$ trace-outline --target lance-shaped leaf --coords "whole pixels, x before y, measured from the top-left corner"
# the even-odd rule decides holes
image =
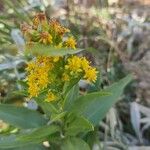
[[[108,95],[102,95],[101,92],[96,92],[88,94],[84,96],[79,97],[72,105],[69,110],[74,113],[79,114],[84,116],[89,120],[95,125],[96,125],[103,119],[110,108],[116,103],[123,92],[124,88],[132,79],[132,75],[129,75],[124,78],[106,89],[105,90],[106,92],[110,92],[112,94]]]
[[[53,56],[63,56],[69,54],[75,54],[80,52],[84,49],[76,49],[60,48],[60,49],[50,46],[37,43],[33,43],[35,44],[30,44],[26,45],[26,51],[24,51],[28,54],[29,52],[29,54],[38,55]]]
[[[58,126],[54,125],[50,125],[48,126],[44,126],[36,129],[30,133],[19,137],[18,138],[19,141],[30,142],[38,141],[42,142],[42,141],[46,140],[46,138],[52,134],[57,132],[61,130],[60,129]]]
[[[47,122],[47,120],[39,113],[33,110],[28,109],[24,107],[19,107],[11,105],[5,104],[0,104],[0,119],[5,121],[6,122],[7,122],[17,127],[26,129],[31,128],[35,128],[45,125]]]
[[[8,150],[11,149],[9,150],[13,149],[14,150],[15,149],[16,150],[20,148],[21,149],[23,147],[27,147],[28,146],[33,147],[38,143],[41,141],[32,141],[28,142],[20,141],[17,140],[16,135],[11,135],[9,136],[4,136],[2,137],[1,135],[0,140],[0,149],[5,149],[3,150],[8,149]]]
[[[67,94],[65,98],[64,109],[65,109],[69,108],[71,104],[72,104],[74,100],[76,100],[79,95],[79,86],[77,83],[76,86],[75,84]]]
[[[48,135],[49,137],[54,133],[55,133],[60,130],[58,126],[52,125],[50,126],[45,126],[35,129],[32,131],[30,132],[32,133],[28,133],[21,135],[15,135],[0,137],[0,149],[3,148],[3,149],[8,148],[6,149],[12,148],[16,149],[16,150],[22,147],[26,147],[30,146],[34,148],[38,144],[42,144],[45,140],[46,142]]]

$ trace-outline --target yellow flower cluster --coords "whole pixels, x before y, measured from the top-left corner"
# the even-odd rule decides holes
[[[63,48],[69,48],[76,49],[76,40],[71,36],[67,36],[64,34],[70,32],[70,30],[62,26],[57,20],[53,19],[49,21],[47,19],[44,13],[39,13],[34,17],[33,21],[33,25],[22,24],[21,27],[21,29],[27,41],[28,42],[37,43],[41,43],[47,45],[49,45],[59,48],[65,47]]]
[[[46,57],[40,56],[38,57],[37,58],[37,59],[32,61],[28,63],[28,67],[26,69],[28,73],[27,80],[28,85],[29,87],[28,91],[30,95],[30,97],[34,97],[38,96],[39,92],[43,89],[47,87],[48,83],[52,82],[51,81],[48,76],[49,71],[53,69],[53,65],[52,60],[50,57]]]
[[[76,42],[74,38],[73,37],[69,37],[65,42],[66,47],[75,49],[76,47]]]
[[[50,29],[52,33],[55,33],[55,36],[57,34],[62,37],[65,33],[70,32],[70,30],[62,26],[59,22],[54,19],[55,20],[50,20],[49,25],[50,25]]]
[[[63,57],[55,56],[52,57],[48,56],[36,56],[33,60],[29,62],[27,68],[26,67],[27,73],[27,77],[28,91],[30,98],[39,96],[40,94],[44,93],[46,102],[50,102],[55,100],[59,100],[60,97],[63,92],[63,87],[65,83],[66,82],[70,82],[76,78],[80,78],[79,79],[83,78],[87,80],[89,82],[95,82],[97,77],[97,73],[96,69],[91,66],[89,61],[84,57],[72,56],[67,56]],[[70,32],[67,28],[63,27],[58,21],[54,20],[47,21],[46,16],[42,13],[39,14],[37,14],[33,20],[33,25],[31,26],[25,25],[27,24],[22,25],[22,30],[26,38],[27,42],[38,43],[40,43],[46,45],[50,45],[57,48],[69,48],[76,49],[76,43],[75,39],[71,36],[64,39],[65,33]]]
[[[97,73],[96,68],[94,68],[90,66],[90,62],[84,57],[73,56],[73,57],[68,58],[67,62],[68,61],[69,62],[65,65],[65,69],[69,70],[70,71],[70,75],[75,75],[79,76],[77,75],[82,74],[84,78],[85,79],[89,82],[95,82],[97,78]]]
[[[26,69],[28,73],[27,79],[28,87],[29,85],[28,92],[31,98],[32,97],[37,97],[40,93],[43,90],[48,89],[46,90],[51,90],[50,92],[47,92],[47,96],[46,101],[49,102],[54,100],[57,99],[57,96],[53,94],[52,90],[54,89],[58,89],[59,85],[63,86],[64,82],[68,82],[74,79],[75,78],[83,78],[87,80],[89,82],[95,82],[97,77],[97,72],[95,67],[94,69],[91,65],[90,67],[90,62],[84,57],[72,56],[67,58],[66,60],[61,57],[52,57],[38,56],[36,59],[28,63],[28,67]],[[62,86],[61,89],[57,92],[61,92]],[[53,88],[50,87],[53,86]]]
[[[47,97],[45,101],[48,102],[49,102],[53,101],[57,99],[57,97],[53,92],[49,91],[47,95]]]
[[[38,41],[44,44],[51,44],[52,42],[52,36],[47,32],[42,32],[40,35],[40,40]]]

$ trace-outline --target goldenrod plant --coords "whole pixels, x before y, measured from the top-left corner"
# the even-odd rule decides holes
[[[96,92],[80,92],[78,82],[83,79],[89,84],[96,84],[99,73],[98,69],[91,65],[90,61],[78,54],[83,50],[77,48],[77,43],[70,30],[63,26],[55,19],[48,20],[44,13],[39,13],[33,19],[32,26],[24,23],[20,26],[26,41],[25,53],[30,59],[26,68],[26,78],[21,82],[24,90],[20,91],[30,100],[35,100],[39,107],[40,111],[29,110],[28,108],[5,104],[0,104],[0,119],[1,119],[19,129],[17,133],[1,137],[0,142],[0,149],[10,149],[33,150],[37,149],[64,150],[91,150],[95,141],[93,142],[89,141],[91,134],[96,132],[96,128],[99,123],[105,116],[108,111],[117,100],[123,92],[124,87],[132,80],[131,74],[116,83],[115,83],[103,90],[96,88]],[[43,146],[46,142],[47,148]]]

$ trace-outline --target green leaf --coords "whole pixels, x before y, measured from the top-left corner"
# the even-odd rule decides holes
[[[127,76],[118,82],[113,84],[112,86],[108,87],[105,91],[109,93],[109,92],[113,94],[109,95],[102,95],[102,93],[100,92],[96,92],[88,94],[84,96],[79,97],[73,104],[70,109],[70,111],[75,113],[78,114],[82,115],[92,122],[94,125],[98,125],[99,122],[103,119],[110,108],[116,103],[123,92],[124,88],[132,79],[132,75],[129,75]]]
[[[27,144],[28,145],[19,146],[21,147],[9,148],[4,149],[6,148],[2,149],[4,150],[47,150],[44,146],[39,144],[35,144],[31,145]]]
[[[32,147],[34,149],[36,145],[36,144],[40,144],[41,142],[41,145],[43,141],[47,140],[47,137],[60,130],[58,126],[50,125],[52,126],[44,126],[40,128],[36,129],[32,132],[27,134],[21,135],[14,135],[3,137],[0,138],[0,149],[3,148],[14,148],[16,150],[18,149],[23,150],[20,148],[24,147],[22,148],[30,146],[30,148]]]
[[[33,110],[28,109],[24,107],[19,107],[11,105],[5,104],[0,104],[0,119],[4,120],[4,121],[9,123],[17,127],[26,129],[31,128],[35,128],[45,125],[47,122],[47,120],[39,113]]]
[[[80,133],[88,132],[89,131],[93,131],[94,129],[94,128],[90,122],[88,120],[81,116],[76,116],[76,115],[71,113],[71,114],[68,115],[66,119],[65,117],[66,122],[65,123],[65,127],[64,131],[65,129],[65,134],[71,136],[75,136]]]
[[[27,45],[26,47],[26,51],[24,51],[28,54],[38,55],[53,56],[63,56],[69,54],[75,54],[80,52],[84,50],[82,49],[77,49],[73,50],[75,49],[61,48],[62,49],[55,48],[50,46],[37,43],[32,44],[34,45]]]
[[[38,104],[39,105],[47,116],[50,116],[53,113],[56,114],[60,112],[57,109],[52,103],[49,103],[44,101],[42,99],[40,100],[39,99],[36,99],[36,101]],[[42,100],[42,101],[41,101]]]
[[[11,149],[6,149],[9,150],[47,150],[47,148],[42,145],[38,144],[34,145],[29,145],[22,147],[15,148]]]
[[[79,81],[81,78],[82,77],[77,77],[79,78],[76,78],[70,81],[65,83],[63,87],[63,94],[65,97],[70,90],[71,88],[72,90],[72,87],[76,85]]]
[[[35,129],[34,131],[26,135],[25,135],[18,137],[19,142],[20,141],[30,142],[34,141],[32,142],[37,141],[43,142],[42,141],[46,140],[46,138],[52,134],[57,132],[61,130],[60,129],[58,126],[54,125],[50,125],[48,126],[44,126],[40,128]]]
[[[66,112],[64,112],[57,114],[53,114],[51,117],[50,123],[52,123],[61,119],[66,115]]]
[[[90,149],[87,143],[81,139],[77,138],[67,138],[69,139],[65,139],[63,143],[62,142],[61,150],[90,150]]]
[[[0,149],[5,149],[14,148],[16,150],[18,148],[29,146],[33,146],[38,143],[40,142],[38,141],[31,141],[29,142],[19,141],[16,139],[16,135],[10,135],[12,136],[8,136],[0,137]]]
[[[77,100],[77,98],[79,95],[79,86],[77,83],[76,86],[75,84],[67,94],[65,98],[65,100],[64,109],[65,109],[69,108],[74,101],[76,98]]]

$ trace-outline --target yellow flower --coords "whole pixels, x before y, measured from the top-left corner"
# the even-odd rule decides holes
[[[51,58],[53,57],[42,56],[38,56],[36,59],[36,63],[37,65],[41,64],[45,64],[46,65],[51,64],[53,59]]]
[[[53,92],[49,91],[47,95],[47,97],[45,101],[48,102],[49,102],[53,101],[57,99],[57,98],[56,94],[55,96]]]
[[[43,88],[47,87],[48,83],[50,82],[48,78],[48,72],[43,72],[39,74],[40,77],[38,79],[38,83],[41,88]],[[43,69],[43,71],[44,71],[44,70]]]
[[[85,71],[90,68],[90,62],[84,57],[82,57],[82,59],[81,64],[84,71]]]
[[[51,44],[52,42],[52,36],[47,32],[42,32],[40,36],[40,41],[38,41],[44,44]]]
[[[55,56],[54,58],[53,56],[53,62],[57,62],[61,59],[60,58],[59,56]]]
[[[42,56],[40,56],[35,59],[37,60],[31,61],[28,65],[28,66],[26,70],[28,71],[27,82],[27,83],[29,87],[29,91],[28,91],[30,95],[30,97],[33,97],[38,95],[40,91],[39,89],[43,89],[47,87],[48,84],[52,82],[52,78],[49,78],[49,71],[53,69],[53,59],[50,57]]]
[[[37,28],[40,22],[38,18],[39,17],[34,17],[32,22],[33,22],[34,29],[35,28]]]
[[[85,71],[85,73],[84,78],[87,79],[88,82],[95,82],[97,78],[97,73],[96,68],[94,68],[90,67],[89,69]]]
[[[35,67],[35,63],[32,61],[28,63],[27,66],[26,71],[31,72],[29,71],[33,71]]]
[[[34,28],[35,28],[36,30],[41,22],[41,25],[46,25],[47,24],[46,17],[44,13],[39,13],[33,18],[33,22],[32,20]]]
[[[81,66],[81,58],[77,56],[72,56],[74,57],[68,58],[67,62],[68,60],[68,64],[66,66],[65,64],[65,69],[69,69],[69,70],[74,72],[75,73],[81,72],[82,71]]]
[[[30,96],[30,98],[33,97],[37,97],[39,93],[39,88],[37,80],[38,80],[37,75],[36,75],[33,73],[32,73],[28,75],[27,79],[27,83],[29,87],[28,90],[28,92]]]
[[[63,86],[64,82],[69,82],[75,79],[75,78],[79,78],[79,79],[83,78],[90,82],[92,82],[96,81],[97,76],[96,75],[97,73],[96,68],[92,68],[89,61],[84,57],[72,56],[43,56],[35,55],[35,57],[33,61],[29,62],[26,69],[27,73],[27,78],[28,90],[29,96],[30,98],[39,96],[44,90],[44,92],[46,96],[45,101],[50,102],[59,99],[60,94],[63,94],[62,87],[60,86]],[[31,46],[35,43],[42,43],[42,44],[54,46],[54,49],[58,50],[62,48],[66,49],[68,48],[72,49],[76,49],[76,41],[73,37],[69,37],[64,41],[64,37],[63,37],[66,32],[69,32],[69,30],[61,25],[58,21],[52,19],[49,23],[44,13],[39,13],[34,17],[33,21],[33,25],[31,26],[25,25],[27,24],[22,25],[22,30],[27,38],[26,37],[27,43],[31,44]]]
[[[37,84],[33,83],[31,84],[29,84],[28,93],[29,91],[30,98],[35,97],[37,97],[39,93],[39,89],[40,90]]]
[[[65,46],[69,48],[76,49],[76,41],[73,37],[69,37],[65,42]]]
[[[62,78],[63,81],[69,81],[70,79],[69,75],[65,73],[63,73]]]
[[[70,30],[62,26],[57,20],[54,19],[49,22],[50,28],[53,32],[54,30],[54,32],[62,37],[66,32],[70,32]]]

